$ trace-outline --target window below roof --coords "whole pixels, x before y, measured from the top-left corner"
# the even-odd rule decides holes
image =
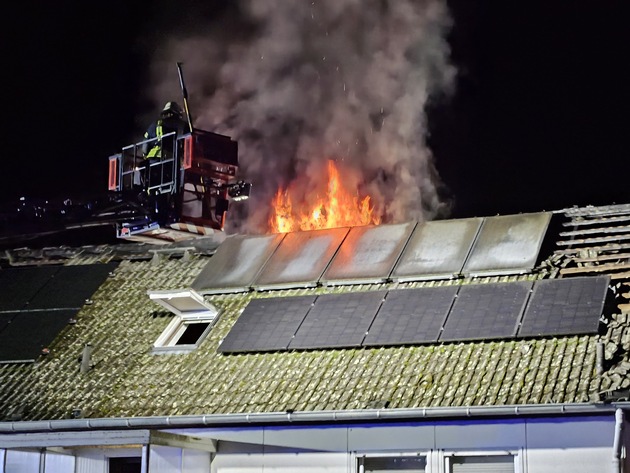
[[[507,454],[490,454],[488,455],[457,455],[446,457],[447,464],[445,470],[447,473],[469,473],[474,472],[503,473],[515,473],[515,455]]]
[[[108,467],[108,473],[139,473],[142,471],[141,466],[142,457],[110,457],[108,460],[109,469]]]
[[[374,472],[385,473],[395,471],[402,471],[420,473],[424,473],[426,468],[426,456],[410,455],[404,456],[366,456],[358,458],[358,467],[357,471],[361,473],[369,473]]]

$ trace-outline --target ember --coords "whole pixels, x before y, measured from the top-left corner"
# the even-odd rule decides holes
[[[335,161],[329,160],[327,187],[324,196],[317,195],[314,204],[300,204],[300,208],[296,208],[297,204],[292,199],[291,185],[285,189],[279,189],[273,200],[273,211],[269,223],[272,232],[278,233],[350,226],[357,226],[380,223],[380,217],[374,214],[374,210],[369,196],[360,199],[358,195],[343,187]]]

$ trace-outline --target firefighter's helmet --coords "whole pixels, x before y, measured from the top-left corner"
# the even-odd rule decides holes
[[[165,105],[163,109],[162,114],[166,115],[167,114],[171,114],[181,118],[183,115],[182,109],[177,102],[168,101]]]

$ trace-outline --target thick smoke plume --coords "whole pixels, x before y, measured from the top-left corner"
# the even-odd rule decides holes
[[[169,38],[158,48],[153,62],[156,86],[151,95],[158,101],[170,100],[179,89],[174,63],[182,62],[195,127],[229,135],[239,143],[240,177],[253,182],[252,198],[241,204],[231,205],[227,230],[253,233],[266,232],[271,201],[278,188],[293,184],[294,200],[307,199],[311,189],[321,189],[328,158],[336,160],[345,176],[345,183],[356,188],[361,196],[370,195],[384,222],[396,223],[411,220],[427,220],[446,213],[447,205],[441,201],[438,190],[441,184],[426,143],[427,127],[425,109],[432,95],[450,90],[455,74],[446,40],[450,19],[445,2],[437,0],[241,0],[234,11],[215,17],[193,34]]]

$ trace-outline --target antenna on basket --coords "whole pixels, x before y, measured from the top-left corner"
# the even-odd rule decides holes
[[[182,63],[177,61],[177,66],[178,70],[180,85],[182,90],[183,96],[183,101],[186,114],[188,122],[190,133],[194,132],[193,131],[192,118],[189,110],[188,99],[188,95],[187,90],[185,86],[184,81],[182,69]]]

